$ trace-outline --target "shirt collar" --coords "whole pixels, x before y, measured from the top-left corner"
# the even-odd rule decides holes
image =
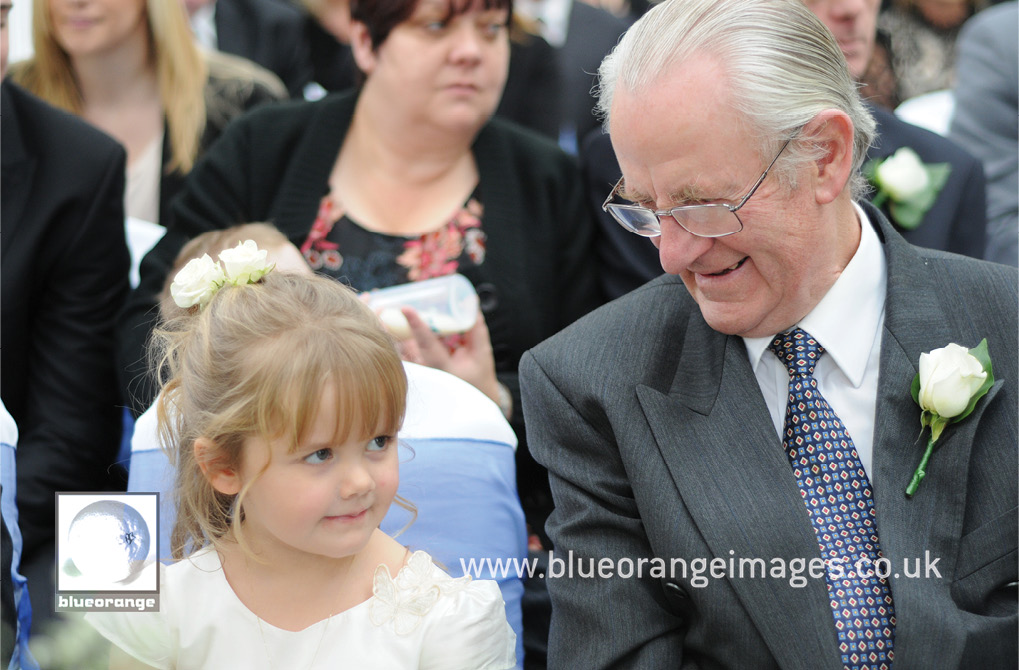
[[[850,262],[823,298],[797,325],[814,337],[855,387],[862,383],[868,360],[883,314],[887,283],[887,272],[883,248],[874,229],[862,208],[854,202],[854,206],[861,229],[860,243]],[[774,334],[766,337],[743,338],[751,365],[755,372],[765,351],[774,338]]]

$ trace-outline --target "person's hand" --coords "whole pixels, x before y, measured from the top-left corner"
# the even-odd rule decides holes
[[[464,333],[462,346],[451,352],[439,336],[435,334],[413,308],[402,306],[401,311],[410,326],[411,337],[400,342],[399,347],[402,358],[407,361],[446,371],[473,385],[498,404],[500,399],[500,386],[496,377],[494,357],[486,323],[480,311],[475,325],[468,331]]]

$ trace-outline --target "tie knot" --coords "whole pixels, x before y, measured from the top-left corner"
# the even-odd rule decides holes
[[[786,366],[791,376],[812,376],[815,366],[825,349],[807,332],[798,328],[791,331],[777,335],[770,344],[769,348]]]

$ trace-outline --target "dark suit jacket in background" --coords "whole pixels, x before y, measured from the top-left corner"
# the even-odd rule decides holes
[[[618,224],[601,206],[620,176],[621,172],[609,136],[599,128],[588,133],[580,147],[580,161],[590,205],[596,216],[599,226],[596,248],[601,271],[599,277],[602,289],[608,299],[617,298],[663,273],[658,250],[649,239],[631,233]]]
[[[328,92],[338,92],[352,88],[358,84],[359,71],[355,62],[349,45],[339,42],[331,33],[324,29],[314,16],[302,9],[305,39],[308,46],[312,69],[312,80]]]
[[[910,231],[898,230],[908,241],[919,246],[980,258],[984,256],[986,225],[984,172],[978,160],[952,142],[936,134],[903,121],[881,108],[868,106],[878,124],[878,136],[866,158],[886,158],[905,145],[913,148],[925,163],[950,163],[951,172],[941,192],[917,229]],[[603,269],[601,276],[602,287],[609,299],[620,296],[662,274],[658,251],[649,240],[626,231],[607,213],[600,208],[602,203],[621,174],[609,136],[597,130],[588,134],[581,146],[580,159],[588,189],[589,200],[598,218],[600,234],[596,244]]]
[[[547,525],[558,558],[593,559],[700,558],[808,559],[819,556],[817,537],[740,337],[712,331],[678,277],[665,275],[592,313],[522,357],[521,384],[531,450],[550,472],[556,508]],[[911,246],[869,205],[865,205],[887,257],[888,283],[882,339],[871,480],[882,551],[899,574],[904,559],[920,559],[922,578],[893,576],[890,581],[896,617],[895,670],[1014,668],[1017,660],[1017,402],[1017,276],[1016,269]],[[548,668],[673,668],[839,670],[842,665],[824,577],[794,589],[786,578],[711,578],[700,589],[678,570],[676,576],[611,579],[568,577],[547,580],[553,606]],[[968,418],[945,429],[917,494],[910,500],[903,493],[924,451],[918,438],[920,410],[909,395],[920,354],[953,342],[972,347],[987,338],[997,381]],[[923,571],[925,554],[934,559],[941,578]]]
[[[284,82],[292,98],[302,98],[305,85],[312,81],[312,68],[308,46],[305,40],[303,17],[299,11],[285,3],[277,0],[216,0],[214,17],[219,50],[244,57],[275,73]]]
[[[560,81],[562,86],[561,111],[563,124],[571,126],[578,146],[586,134],[601,124],[594,113],[596,98],[590,91],[597,81],[596,75],[602,60],[615,46],[632,21],[617,17],[607,11],[580,0],[573,0],[568,23],[566,41],[558,50],[561,72]]]
[[[495,114],[536,131],[555,141],[559,139],[559,129],[562,88],[560,79],[559,54],[542,37],[531,34],[521,29],[511,32],[509,69],[504,90]]]
[[[33,551],[54,537],[54,492],[123,489],[127,481],[115,479],[109,468],[117,453],[121,429],[121,410],[114,363],[114,318],[128,292],[129,256],[125,240],[123,198],[126,159],[122,146],[84,121],[48,105],[6,80],[0,89],[2,128],[2,201],[0,335],[2,339],[0,396],[18,425],[20,437],[17,452],[17,499],[24,542],[23,563],[31,562]]]

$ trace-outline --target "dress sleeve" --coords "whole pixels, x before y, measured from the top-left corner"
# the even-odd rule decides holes
[[[455,593],[441,599],[430,615],[419,664],[420,670],[504,670],[516,667],[516,637],[507,621],[501,592],[496,582],[487,580],[474,580]]]
[[[85,615],[85,620],[104,637],[127,654],[143,663],[161,670],[171,670],[175,668],[173,643],[168,624],[162,612],[92,612]]]

